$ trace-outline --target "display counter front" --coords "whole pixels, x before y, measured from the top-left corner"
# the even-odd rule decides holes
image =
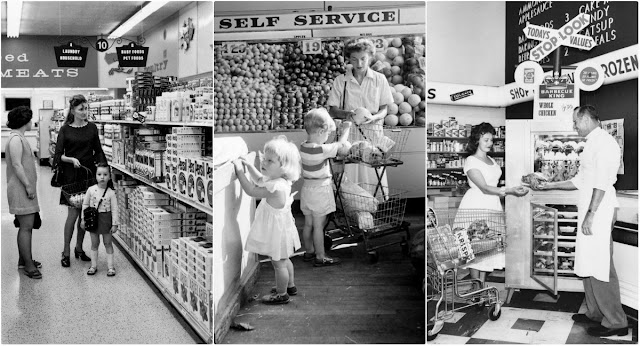
[[[425,127],[398,127],[397,129],[408,132],[407,140],[401,158],[403,164],[396,167],[391,167],[387,169],[387,173],[389,186],[407,191],[407,198],[425,198]],[[216,138],[235,137],[240,136],[246,143],[249,151],[262,151],[265,143],[274,137],[280,135],[285,135],[289,141],[298,144],[303,143],[307,138],[306,130],[291,130],[289,131],[273,131],[242,133],[215,133]],[[302,185],[302,181],[294,183],[292,192],[298,191]],[[385,127],[385,132],[391,130]],[[298,193],[295,198],[298,199],[300,194]]]

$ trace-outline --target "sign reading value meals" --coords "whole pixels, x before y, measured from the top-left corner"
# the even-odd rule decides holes
[[[377,10],[334,12],[321,12],[297,13],[274,15],[241,16],[223,17],[215,17],[215,32],[260,31],[330,28],[348,26],[373,26],[399,24],[399,9],[382,9]]]

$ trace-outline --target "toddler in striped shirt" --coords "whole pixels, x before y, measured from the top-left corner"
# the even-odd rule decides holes
[[[339,259],[327,256],[324,249],[324,235],[323,231],[327,216],[335,211],[336,207],[331,180],[331,172],[328,160],[337,156],[339,149],[349,145],[347,141],[351,122],[344,122],[342,134],[337,142],[325,144],[331,132],[336,130],[335,122],[324,107],[310,110],[304,117],[304,126],[307,133],[307,140],[300,145],[300,152],[302,163],[302,175],[304,183],[301,192],[300,202],[302,211],[305,216],[305,222],[303,230],[303,239],[306,252],[303,257],[304,261],[312,261],[316,267],[335,265],[340,263]]]

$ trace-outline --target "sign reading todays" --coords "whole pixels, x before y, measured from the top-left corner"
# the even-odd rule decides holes
[[[54,49],[58,68],[59,67],[85,67],[88,48],[76,45],[70,42],[66,45],[60,46],[54,46]]]
[[[130,44],[119,47],[116,47],[118,59],[120,67],[146,67],[148,53],[149,47],[140,46],[132,42]]]
[[[580,49],[589,50],[595,46],[595,42],[590,36],[576,34],[588,26],[590,22],[590,16],[585,13],[581,13],[557,30],[535,25],[528,24],[523,30],[528,39],[540,40],[542,42],[530,51],[530,60],[538,62],[562,45]]]

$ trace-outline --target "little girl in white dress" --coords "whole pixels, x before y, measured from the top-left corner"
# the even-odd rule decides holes
[[[297,146],[287,140],[285,136],[279,136],[265,143],[260,172],[249,162],[242,160],[234,161],[236,174],[243,189],[250,196],[262,199],[256,210],[254,219],[244,250],[270,257],[275,271],[276,286],[269,295],[263,297],[262,302],[266,304],[285,304],[289,302],[290,296],[298,293],[294,283],[294,270],[292,262],[289,258],[295,251],[301,247],[299,236],[291,210],[293,199],[291,192],[292,183],[300,178],[301,168],[301,159]],[[245,175],[243,166],[247,168],[255,184],[249,181]]]

